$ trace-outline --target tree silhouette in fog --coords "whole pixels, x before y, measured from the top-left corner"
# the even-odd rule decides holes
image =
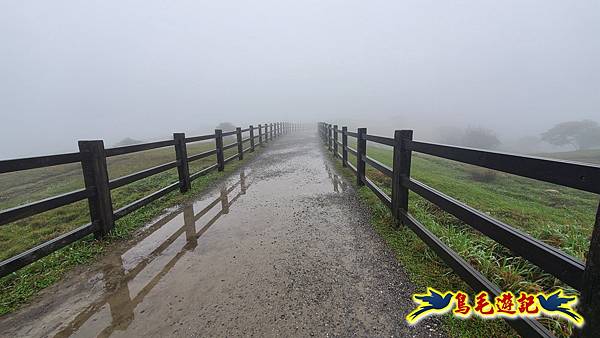
[[[597,122],[590,120],[583,120],[581,121],[569,121],[557,124],[547,131],[541,134],[542,140],[554,145],[562,146],[565,145],[572,145],[578,150],[600,147],[600,127]]]

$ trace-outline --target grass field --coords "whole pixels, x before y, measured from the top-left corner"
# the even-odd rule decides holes
[[[600,164],[600,149],[594,149],[592,150],[582,150],[565,152],[547,153],[537,154],[537,156],[573,161],[589,163],[596,164]]]
[[[480,180],[480,171],[472,166],[420,154],[413,154],[411,176],[432,187],[515,227],[584,261],[588,248],[598,202],[597,195],[497,172],[488,175],[485,183]],[[504,290],[533,292],[561,287],[571,293],[575,291],[521,258],[512,256],[511,252],[412,192],[409,207],[412,214],[454,250]],[[472,297],[474,293],[411,231],[405,228],[394,230],[391,214],[367,187],[362,187],[359,193],[373,211],[372,223],[380,234],[396,252],[399,260],[405,267],[416,284],[422,287],[431,286],[441,290],[467,290]],[[449,334],[456,337],[487,336],[503,337],[517,335],[502,320],[460,320],[446,317],[445,326]],[[543,156],[599,163],[600,151],[587,151],[581,154],[575,153],[544,154]],[[391,166],[392,162],[391,149],[369,145],[367,151],[369,156]],[[541,321],[559,336],[569,336],[573,328],[564,322],[546,318]],[[367,175],[391,195],[390,180],[367,165]],[[352,174],[351,170],[345,169],[346,174]]]
[[[74,266],[88,262],[101,254],[110,242],[131,236],[133,231],[161,213],[165,208],[178,204],[203,189],[211,182],[238,167],[240,162],[234,161],[227,164],[225,172],[213,172],[192,182],[192,191],[184,195],[177,190],[117,221],[115,229],[106,240],[94,241],[91,236],[62,249],[0,280],[0,315],[8,313],[25,303],[40,290],[58,281],[63,274]],[[8,224],[0,227],[0,260],[6,259],[88,222],[89,216],[87,201],[82,201]],[[5,174],[0,174],[0,210],[5,209],[84,187],[79,163]],[[164,163],[175,160],[175,154],[173,146],[108,158],[109,177],[113,179]],[[169,170],[111,191],[115,210],[178,180],[177,168]],[[214,142],[201,142],[188,145],[188,156],[214,148]],[[216,162],[216,157],[212,156],[190,163],[190,174]],[[225,151],[225,157],[235,154],[238,150],[234,147]],[[225,144],[233,142],[230,138]],[[253,156],[248,152],[247,157]]]

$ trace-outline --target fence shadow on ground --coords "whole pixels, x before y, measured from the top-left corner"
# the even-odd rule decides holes
[[[233,204],[252,186],[250,176],[243,169],[239,175],[238,181],[228,186],[223,185],[217,196],[204,207],[196,213],[193,203],[186,204],[174,212],[169,213],[155,221],[130,249],[122,253],[111,256],[111,264],[103,265],[102,277],[105,285],[105,292],[101,298],[89,305],[69,323],[54,336],[57,337],[69,337],[91,320],[107,307],[110,313],[109,320],[99,332],[95,332],[93,336],[108,337],[113,331],[127,329],[135,318],[135,309],[159,282],[176,264],[187,252],[192,251],[198,246],[198,238],[204,234],[219,218],[228,213]],[[128,283],[137,277],[149,275],[143,282],[140,290],[134,293]],[[139,257],[139,251],[145,252],[144,258],[140,260],[134,259],[134,265],[124,259],[130,252],[136,252],[135,257]],[[168,260],[159,271],[154,271],[155,267],[148,267],[168,255]],[[165,239],[163,232],[172,232]]]

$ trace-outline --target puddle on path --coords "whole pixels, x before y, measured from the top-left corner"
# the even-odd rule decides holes
[[[221,216],[228,214],[235,203],[252,185],[246,171],[241,171],[235,182],[222,186],[218,194],[183,206],[180,210],[165,215],[148,226],[145,235],[132,247],[122,254],[106,259],[111,263],[103,265],[103,270],[97,277],[104,286],[106,294],[77,315],[71,322],[53,336],[57,337],[67,337],[79,335],[105,337],[110,336],[114,330],[126,330],[135,317],[135,309],[158,283],[188,251],[193,251],[198,245],[199,238],[217,222]]]

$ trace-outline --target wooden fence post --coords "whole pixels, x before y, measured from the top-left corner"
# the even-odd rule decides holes
[[[322,141],[324,141],[323,134],[323,124],[321,121],[319,124],[318,122],[318,126],[319,136],[320,136]]]
[[[250,146],[250,152],[254,152],[255,148],[254,133],[254,129],[253,125],[250,125],[249,128]]]
[[[404,224],[404,214],[408,213],[408,199],[409,193],[408,189],[403,185],[402,181],[406,179],[410,178],[411,161],[412,153],[408,148],[408,142],[412,141],[413,131],[411,130],[396,130],[394,136],[393,161],[392,194],[392,213],[398,226],[400,223]]]
[[[357,161],[356,165],[357,171],[357,186],[364,186],[365,176],[365,163],[364,158],[366,155],[366,140],[367,128],[358,128],[357,133]]]
[[[325,123],[323,122],[322,121],[320,125],[319,123],[319,127],[321,134],[321,141],[322,141],[324,145],[325,143]]]
[[[600,203],[597,209],[596,217],[586,261],[586,265],[583,277],[583,287],[581,291],[581,301],[578,306],[585,321],[584,326],[575,335],[587,338],[598,337],[598,333],[600,329],[600,238]]]
[[[395,130],[394,136],[393,157],[393,164],[392,187],[392,214],[394,218],[395,222],[395,226],[399,226],[401,222],[401,216],[400,197],[399,197],[402,186],[400,174],[401,170],[401,156],[402,138],[402,134],[400,130]]]
[[[338,125],[334,125],[333,132],[334,137],[333,142],[333,148],[334,158],[337,158],[338,156]]]
[[[263,140],[262,125],[260,124],[258,125],[259,139],[259,145],[262,146],[263,146]]]
[[[332,151],[332,126],[331,124],[327,124],[327,135],[328,147],[328,151]]]
[[[347,139],[347,128],[348,127],[344,126],[342,128],[342,163],[343,167],[347,167],[348,153],[347,146],[348,148]]]
[[[322,142],[324,142],[323,131],[323,123],[321,122],[319,122],[317,128],[318,126],[318,133],[320,138]]]
[[[265,123],[264,126],[264,134],[263,132],[264,143],[268,143],[269,136],[268,131],[268,123]]]
[[[237,144],[238,154],[238,158],[239,160],[243,160],[243,145],[242,140],[243,140],[242,136],[241,127],[237,127],[236,130]]]
[[[324,132],[323,137],[325,145],[328,149],[329,151],[329,142],[328,138],[329,134],[328,124],[326,123],[324,123],[324,127],[323,130]]]
[[[222,130],[220,129],[216,129],[215,132],[215,141],[216,151],[217,163],[218,171],[223,171],[224,169],[224,160],[223,141]]]
[[[273,123],[270,123],[270,129],[269,127],[270,131],[270,139],[272,142],[273,138]]]
[[[175,143],[176,159],[178,163],[177,167],[180,187],[180,192],[184,193],[188,191],[191,187],[191,182],[189,174],[189,165],[187,159],[187,152],[185,138],[185,133],[174,133],[173,136]]]
[[[95,234],[95,238],[100,238],[109,233],[114,227],[114,223],[112,201],[109,186],[108,172],[104,144],[102,140],[92,140],[88,141],[79,141],[78,144],[82,159],[81,163],[82,167],[85,188],[89,190],[93,190],[94,195],[88,198],[88,203],[91,221],[98,223],[98,228]]]

